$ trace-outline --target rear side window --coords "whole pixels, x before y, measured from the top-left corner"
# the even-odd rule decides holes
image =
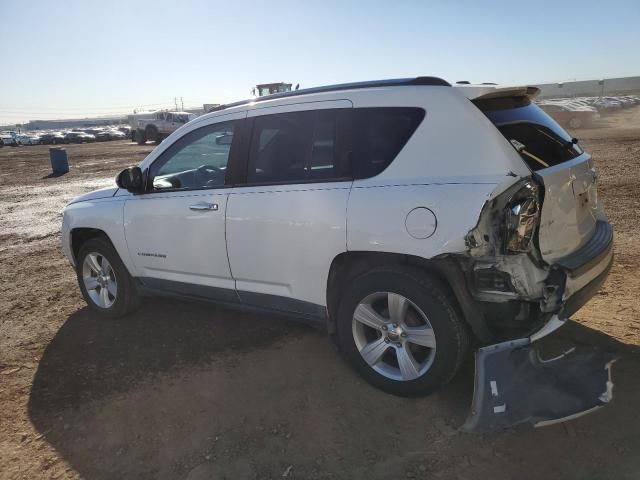
[[[253,128],[249,156],[247,182],[252,184],[319,182],[346,179],[351,177],[348,153],[352,149],[348,143],[349,139],[348,135],[349,109],[327,109],[260,116],[255,118]]]
[[[420,108],[390,107],[383,107],[379,108],[359,108],[354,111],[355,119],[354,125],[355,149],[355,178],[368,178],[379,174],[388,167],[411,137],[425,116],[425,111]]]
[[[519,153],[530,169],[534,171],[556,165],[581,155],[583,151],[564,129],[559,125],[541,109],[526,97],[511,97],[476,101],[475,103],[495,125],[498,129]]]

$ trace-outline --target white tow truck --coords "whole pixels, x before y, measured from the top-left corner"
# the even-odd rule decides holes
[[[158,111],[143,116],[143,118],[135,118],[132,125],[133,135],[133,140],[142,145],[148,141],[159,143],[165,138],[185,124],[196,117],[196,115],[185,112]]]

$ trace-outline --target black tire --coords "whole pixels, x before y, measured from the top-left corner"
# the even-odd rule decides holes
[[[144,132],[147,140],[154,142],[158,141],[159,137],[159,133],[157,129],[154,125],[147,125]]]
[[[468,331],[458,310],[455,300],[449,296],[446,289],[438,279],[417,269],[404,266],[389,266],[378,268],[362,275],[351,281],[343,295],[337,313],[337,340],[341,352],[355,369],[367,382],[383,391],[400,396],[420,396],[432,393],[450,381],[459,369],[467,352],[469,340]],[[352,329],[352,320],[355,309],[364,298],[376,292],[390,292],[402,295],[416,305],[428,318],[436,339],[436,350],[430,368],[420,376],[412,380],[394,380],[379,373],[365,361],[357,348]]]
[[[140,145],[146,144],[146,140],[147,140],[145,136],[144,131],[140,130],[136,130],[134,134],[134,140]]]
[[[140,299],[133,280],[113,246],[108,240],[101,238],[94,238],[85,242],[80,249],[76,261],[76,271],[78,283],[82,294],[88,306],[102,317],[109,318],[114,318],[123,316],[135,310],[140,305]],[[106,258],[111,265],[114,274],[117,281],[117,292],[114,303],[108,308],[103,308],[99,306],[92,300],[87,291],[83,277],[83,267],[86,256],[92,253],[96,253]]]

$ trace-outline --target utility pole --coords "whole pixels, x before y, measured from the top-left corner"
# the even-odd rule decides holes
[[[184,111],[184,106],[183,97],[180,98],[181,102],[181,111]]]
[[[176,112],[178,109],[177,101],[177,97],[174,97],[174,103]]]

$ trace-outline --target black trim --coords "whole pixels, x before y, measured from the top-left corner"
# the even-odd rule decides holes
[[[556,261],[557,264],[566,270],[570,277],[578,276],[589,270],[609,254],[613,247],[613,227],[608,222],[600,220],[596,222],[596,228],[591,238],[584,245],[574,252]]]
[[[589,283],[577,292],[575,293],[566,301],[558,315],[561,318],[568,318],[575,313],[593,297],[604,283],[609,274],[613,264],[613,255],[611,260],[604,271]]]
[[[274,99],[293,97],[310,94],[357,89],[398,86],[444,86],[449,87],[452,85],[440,78],[429,76],[421,76],[413,78],[393,79],[370,81],[347,83],[316,87],[287,92],[283,92],[261,97],[239,101],[214,107],[208,111],[209,113],[224,110],[233,107],[251,104]]]
[[[324,306],[296,299],[274,295],[243,291],[238,291],[241,303],[272,311],[281,311],[310,318],[315,318],[323,320],[327,318],[326,309]]]
[[[235,290],[187,283],[149,277],[137,277],[139,284],[151,294],[160,293],[167,293],[188,298],[196,298],[227,303],[239,303],[240,300]]]
[[[327,310],[324,306],[292,298],[266,294],[192,284],[149,277],[136,277],[137,286],[141,295],[152,296],[166,296],[174,298],[211,302],[233,308],[255,313],[283,315],[293,319],[302,320],[317,327],[326,328],[327,318]]]

